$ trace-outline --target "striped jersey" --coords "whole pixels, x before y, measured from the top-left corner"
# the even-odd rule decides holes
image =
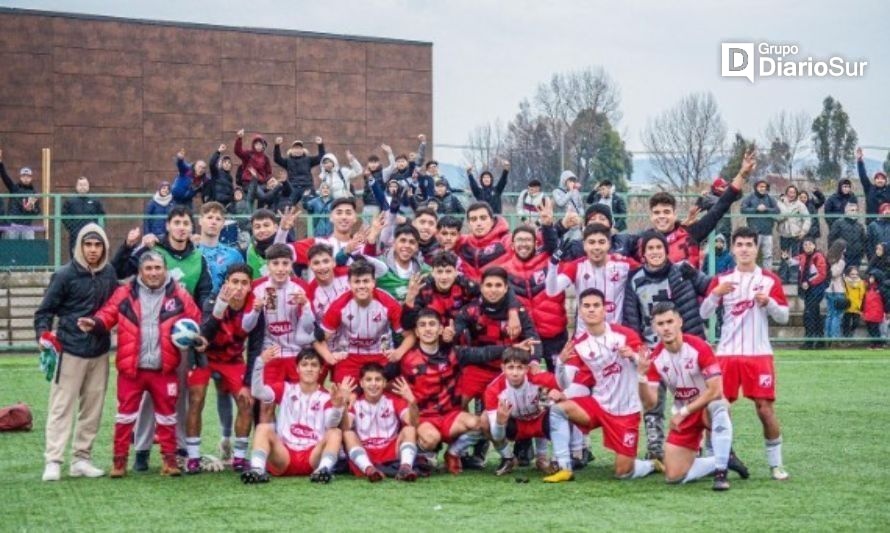
[[[360,439],[363,447],[380,448],[388,445],[397,438],[402,425],[402,419],[408,409],[408,403],[400,397],[385,393],[376,403],[371,403],[365,399],[364,394],[358,397],[349,411],[353,419],[352,424],[354,430]]]
[[[551,264],[548,268],[547,277],[547,295],[554,296],[561,293],[570,286],[574,286],[577,295],[589,288],[595,288],[603,292],[605,299],[604,305],[606,313],[606,321],[610,323],[622,323],[625,288],[630,272],[641,265],[632,259],[616,254],[609,254],[608,259],[603,266],[594,266],[587,257],[582,257],[572,261],[555,266]],[[584,331],[585,327],[579,316],[576,316],[576,331]]]
[[[296,303],[295,299],[298,294],[306,294],[304,281],[292,276],[282,287],[277,287],[270,278],[261,278],[255,281],[245,306],[249,311],[245,312],[242,321],[242,327],[247,331],[253,330],[262,314],[265,331],[263,349],[276,344],[281,347],[281,357],[296,357],[302,349],[312,344],[316,340],[314,336],[316,317],[313,311],[311,301],[301,304]],[[259,311],[254,309],[254,302],[258,299],[266,299],[267,305]],[[269,297],[274,292],[274,305],[268,305]]]
[[[271,386],[275,393],[275,399],[279,406],[277,414],[276,429],[278,435],[289,449],[296,451],[301,451],[313,448],[320,442],[327,428],[325,422],[326,416],[333,407],[329,393],[321,388],[309,394],[303,392],[299,383],[279,382]]]
[[[703,340],[693,335],[684,334],[682,345],[678,353],[673,353],[660,342],[653,350],[651,364],[647,376],[650,385],[657,385],[662,381],[674,396],[674,407],[678,410],[690,403],[707,389],[706,380],[721,374],[719,365],[710,346]]]
[[[350,290],[332,302],[325,314],[321,324],[322,329],[329,333],[340,333],[346,341],[347,351],[350,355],[379,355],[386,349],[392,348],[394,344],[392,339],[393,333],[399,334],[402,332],[401,321],[402,307],[394,298],[384,291],[374,288],[370,302],[365,306],[359,305]]]

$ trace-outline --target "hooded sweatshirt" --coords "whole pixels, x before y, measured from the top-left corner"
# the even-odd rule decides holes
[[[275,163],[287,171],[287,179],[294,193],[313,189],[313,178],[311,172],[312,167],[318,166],[325,154],[325,149],[324,144],[318,144],[318,153],[315,157],[306,155],[301,146],[294,155],[290,150],[285,154],[286,158],[282,156],[280,145],[276,144],[274,147],[273,156]]]
[[[851,192],[845,195],[842,191],[843,184],[852,185],[851,181],[845,178],[838,182],[836,193],[832,194],[826,201],[824,207],[825,218],[830,228],[833,223],[844,216],[847,203],[852,202],[856,203],[858,201],[856,195]]]
[[[253,177],[249,170],[251,167],[255,170],[257,175],[257,179],[260,184],[264,184],[272,174],[271,163],[264,151],[268,143],[261,135],[255,135],[252,140],[249,151],[243,150],[242,137],[237,138],[234,145],[234,153],[240,159],[242,163],[237,172],[240,177],[242,184],[249,184]],[[261,142],[263,146],[263,151],[254,151],[254,144],[257,142]]]
[[[584,213],[584,206],[580,191],[576,189],[570,191],[567,184],[568,180],[571,178],[578,182],[577,176],[570,170],[563,171],[559,179],[559,186],[551,194],[558,212],[566,212],[573,209],[575,213],[581,214]]]
[[[166,216],[172,207],[172,195],[168,193],[166,196],[161,196],[160,190],[165,187],[169,187],[169,182],[161,182],[153,197],[146,206],[145,212],[146,218],[143,223],[143,235],[153,234],[160,239],[166,234]]]
[[[870,215],[875,215],[879,214],[880,205],[884,203],[890,203],[890,185],[885,185],[882,187],[877,187],[868,177],[863,160],[858,160],[857,165],[858,174],[866,199],[866,213]],[[875,173],[875,179],[878,175],[882,175],[886,182],[887,176],[882,170]]]
[[[771,236],[775,225],[775,217],[766,215],[776,215],[781,214],[778,205],[775,199],[769,196],[769,187],[765,194],[760,194],[756,189],[757,184],[764,182],[760,179],[755,186],[755,190],[743,199],[741,206],[741,213],[748,215],[762,215],[755,217],[751,217],[747,219],[747,225],[761,236]],[[757,208],[762,205],[766,208],[762,211]]]
[[[494,214],[502,214],[502,205],[501,196],[506,186],[509,170],[504,169],[496,183],[493,176],[490,172],[486,171],[481,174],[478,182],[469,170],[467,174],[468,181],[475,199],[479,201],[487,202],[491,207]],[[481,178],[487,174],[491,177],[491,185],[483,185]]]
[[[352,191],[351,180],[356,177],[362,175],[363,169],[357,160],[353,159],[349,168],[345,169],[341,168],[335,155],[331,153],[326,153],[321,160],[321,166],[320,181],[329,185],[331,192],[331,197],[335,199],[355,196]],[[333,167],[331,171],[325,171],[324,166],[324,160],[329,160],[333,163]]]

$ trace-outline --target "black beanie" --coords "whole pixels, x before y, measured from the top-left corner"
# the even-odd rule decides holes
[[[614,226],[614,221],[611,208],[607,205],[598,203],[595,203],[589,206],[585,212],[585,224],[587,223],[592,215],[598,213],[604,215],[609,220],[609,224],[610,228]]]
[[[646,246],[649,241],[653,239],[657,239],[662,242],[663,245],[666,252],[669,250],[668,243],[666,237],[660,232],[652,230],[647,230],[641,234],[640,239],[640,250],[645,251]]]

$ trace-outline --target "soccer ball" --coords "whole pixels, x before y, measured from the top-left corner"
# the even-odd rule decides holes
[[[200,329],[197,323],[193,320],[187,319],[181,319],[174,323],[171,333],[171,339],[174,345],[181,349],[185,349],[191,347],[194,340],[200,335]]]

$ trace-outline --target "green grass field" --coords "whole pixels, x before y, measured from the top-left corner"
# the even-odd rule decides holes
[[[36,358],[0,357],[0,406],[21,400],[31,404],[35,414],[35,431],[0,435],[0,531],[203,530],[365,530],[382,526],[391,531],[549,530],[576,531],[679,527],[691,530],[800,531],[890,531],[890,469],[886,456],[890,418],[890,353],[852,351],[844,352],[783,352],[778,356],[779,390],[778,414],[783,425],[785,462],[793,478],[785,483],[769,481],[759,426],[751,402],[741,402],[734,410],[736,450],[752,470],[752,479],[743,482],[732,475],[732,491],[713,494],[709,481],[671,488],[656,476],[624,483],[611,479],[612,458],[600,448],[600,433],[592,433],[596,463],[577,474],[575,483],[552,486],[541,483],[539,474],[531,471],[528,485],[482,472],[438,476],[409,485],[388,481],[375,485],[344,476],[325,486],[314,486],[306,479],[275,479],[268,485],[244,487],[232,472],[169,479],[158,476],[158,454],[154,452],[151,472],[118,480],[68,479],[55,483],[42,483],[43,437],[48,387],[36,368]],[[115,405],[112,381],[95,458],[100,467],[109,468]],[[208,398],[205,420],[204,452],[215,453],[218,432],[213,398]]]

